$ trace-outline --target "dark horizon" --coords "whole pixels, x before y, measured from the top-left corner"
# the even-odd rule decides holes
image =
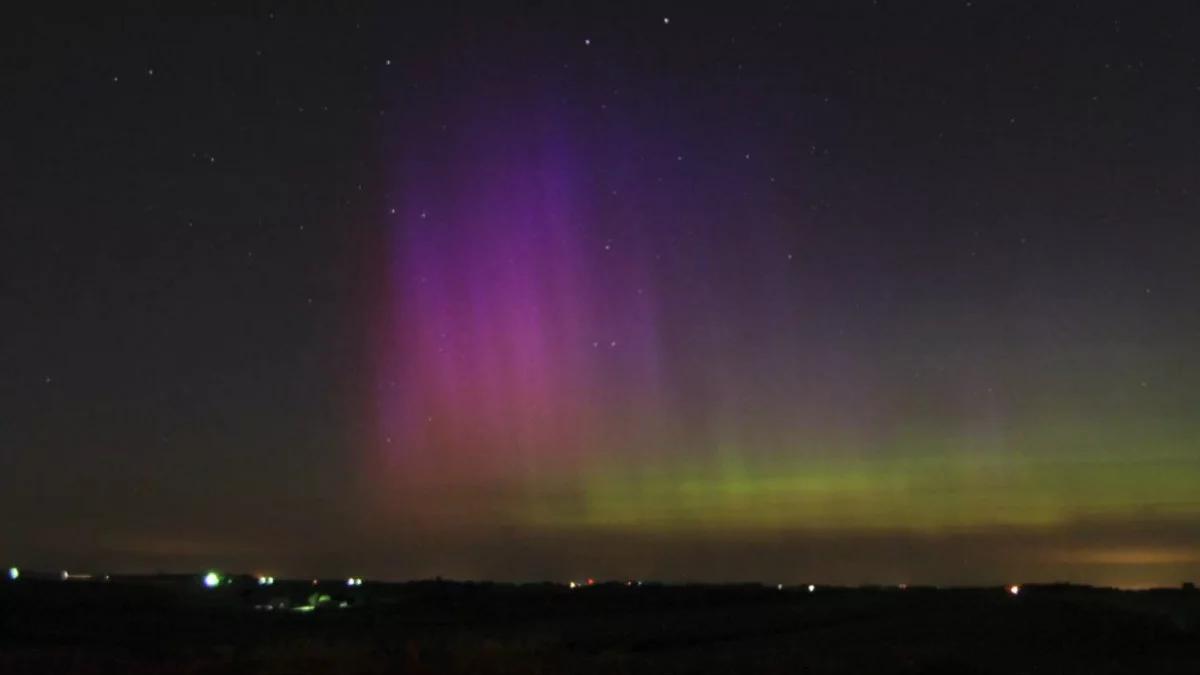
[[[820,584],[814,580],[790,583],[781,583],[769,580],[745,581],[701,581],[678,579],[593,578],[504,580],[434,577],[404,578],[368,577],[355,574],[336,576],[282,576],[262,571],[250,572],[212,567],[183,571],[134,572],[115,570],[55,570],[22,568],[11,566],[3,570],[5,574],[0,584],[111,585],[118,587],[149,582],[169,581],[177,588],[221,590],[231,586],[240,589],[253,587],[287,589],[314,587],[325,589],[343,586],[357,590],[365,585],[369,588],[416,586],[435,584],[464,587],[548,587],[576,591],[611,589],[729,589],[806,594],[837,592],[902,593],[938,592],[989,592],[1014,597],[1036,594],[1082,591],[1129,593],[1182,592],[1186,594],[1196,593],[1195,582],[1187,580],[1173,586],[1122,587],[1061,581],[1047,582],[1026,582],[1011,580],[1001,583],[964,584],[959,585],[862,583],[854,584]],[[217,580],[211,584],[206,579],[214,574]],[[359,585],[349,584],[355,579]]]

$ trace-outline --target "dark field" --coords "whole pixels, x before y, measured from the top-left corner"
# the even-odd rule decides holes
[[[801,673],[1200,673],[1200,593],[1175,590],[1132,592],[1061,586],[1025,586],[1015,598],[1001,589],[784,589],[749,586],[673,586],[606,584],[574,590],[552,585],[505,585],[432,582],[346,586],[342,583],[281,582],[264,588],[245,578],[209,591],[194,576],[83,582],[32,579],[0,584],[0,673]],[[312,612],[254,609],[271,602],[303,605],[314,591],[329,595],[329,601]]]

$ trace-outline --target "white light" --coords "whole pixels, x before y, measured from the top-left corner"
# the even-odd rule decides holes
[[[570,581],[568,585],[570,589],[576,589],[578,584],[574,581]]]
[[[69,577],[70,576],[68,572],[69,571],[63,570],[60,575],[62,580],[66,581]]]
[[[8,575],[9,579],[15,581],[20,577],[20,572],[19,568],[15,567],[10,567],[8,570]]]
[[[1015,596],[1019,594],[1021,589],[1018,585],[1013,585],[1008,588],[1008,592],[1012,595]]]
[[[663,19],[663,23],[665,24],[669,24],[670,22],[670,18],[668,17],[664,17]]]
[[[783,584],[777,584],[777,590],[778,590],[782,591],[784,587],[783,588]]]
[[[203,577],[203,584],[208,588],[216,588],[221,582],[221,577],[216,571],[210,571]]]
[[[807,588],[809,593],[815,592],[816,587],[812,584],[809,584]]]

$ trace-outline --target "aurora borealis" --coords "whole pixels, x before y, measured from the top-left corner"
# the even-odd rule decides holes
[[[0,480],[6,512],[34,513],[0,549],[25,567],[47,559],[144,568],[203,566],[399,578],[439,575],[497,579],[654,578],[669,580],[936,584],[1068,581],[1129,586],[1174,585],[1200,570],[1200,371],[1193,362],[1200,333],[1198,98],[1187,28],[1143,12],[976,2],[921,7],[865,2],[772,6],[723,16],[687,6],[414,10],[410,16],[324,19],[276,13],[233,20],[232,48],[219,53],[164,48],[171,30],[202,44],[221,22],[147,27],[131,45],[114,45],[97,26],[76,26],[80,43],[111,59],[120,81],[63,61],[39,67],[66,77],[61,100],[84,90],[98,109],[77,130],[65,111],[17,152],[32,165],[10,219],[30,223],[9,262],[4,400],[17,421],[0,432],[14,467]],[[49,183],[68,197],[51,208]],[[62,499],[38,509],[52,485]],[[148,133],[129,120],[149,115]]]

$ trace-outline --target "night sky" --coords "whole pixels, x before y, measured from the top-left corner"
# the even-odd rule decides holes
[[[502,3],[375,7],[361,15],[306,14],[267,4],[233,15],[20,18],[5,20],[0,117],[0,559],[31,568],[130,571],[221,569],[291,575],[508,579],[653,578],[674,581],[969,584],[1059,580],[1128,586],[1171,585],[1200,575],[1200,12],[1187,3],[878,2],[731,3],[720,13],[693,3]]]

